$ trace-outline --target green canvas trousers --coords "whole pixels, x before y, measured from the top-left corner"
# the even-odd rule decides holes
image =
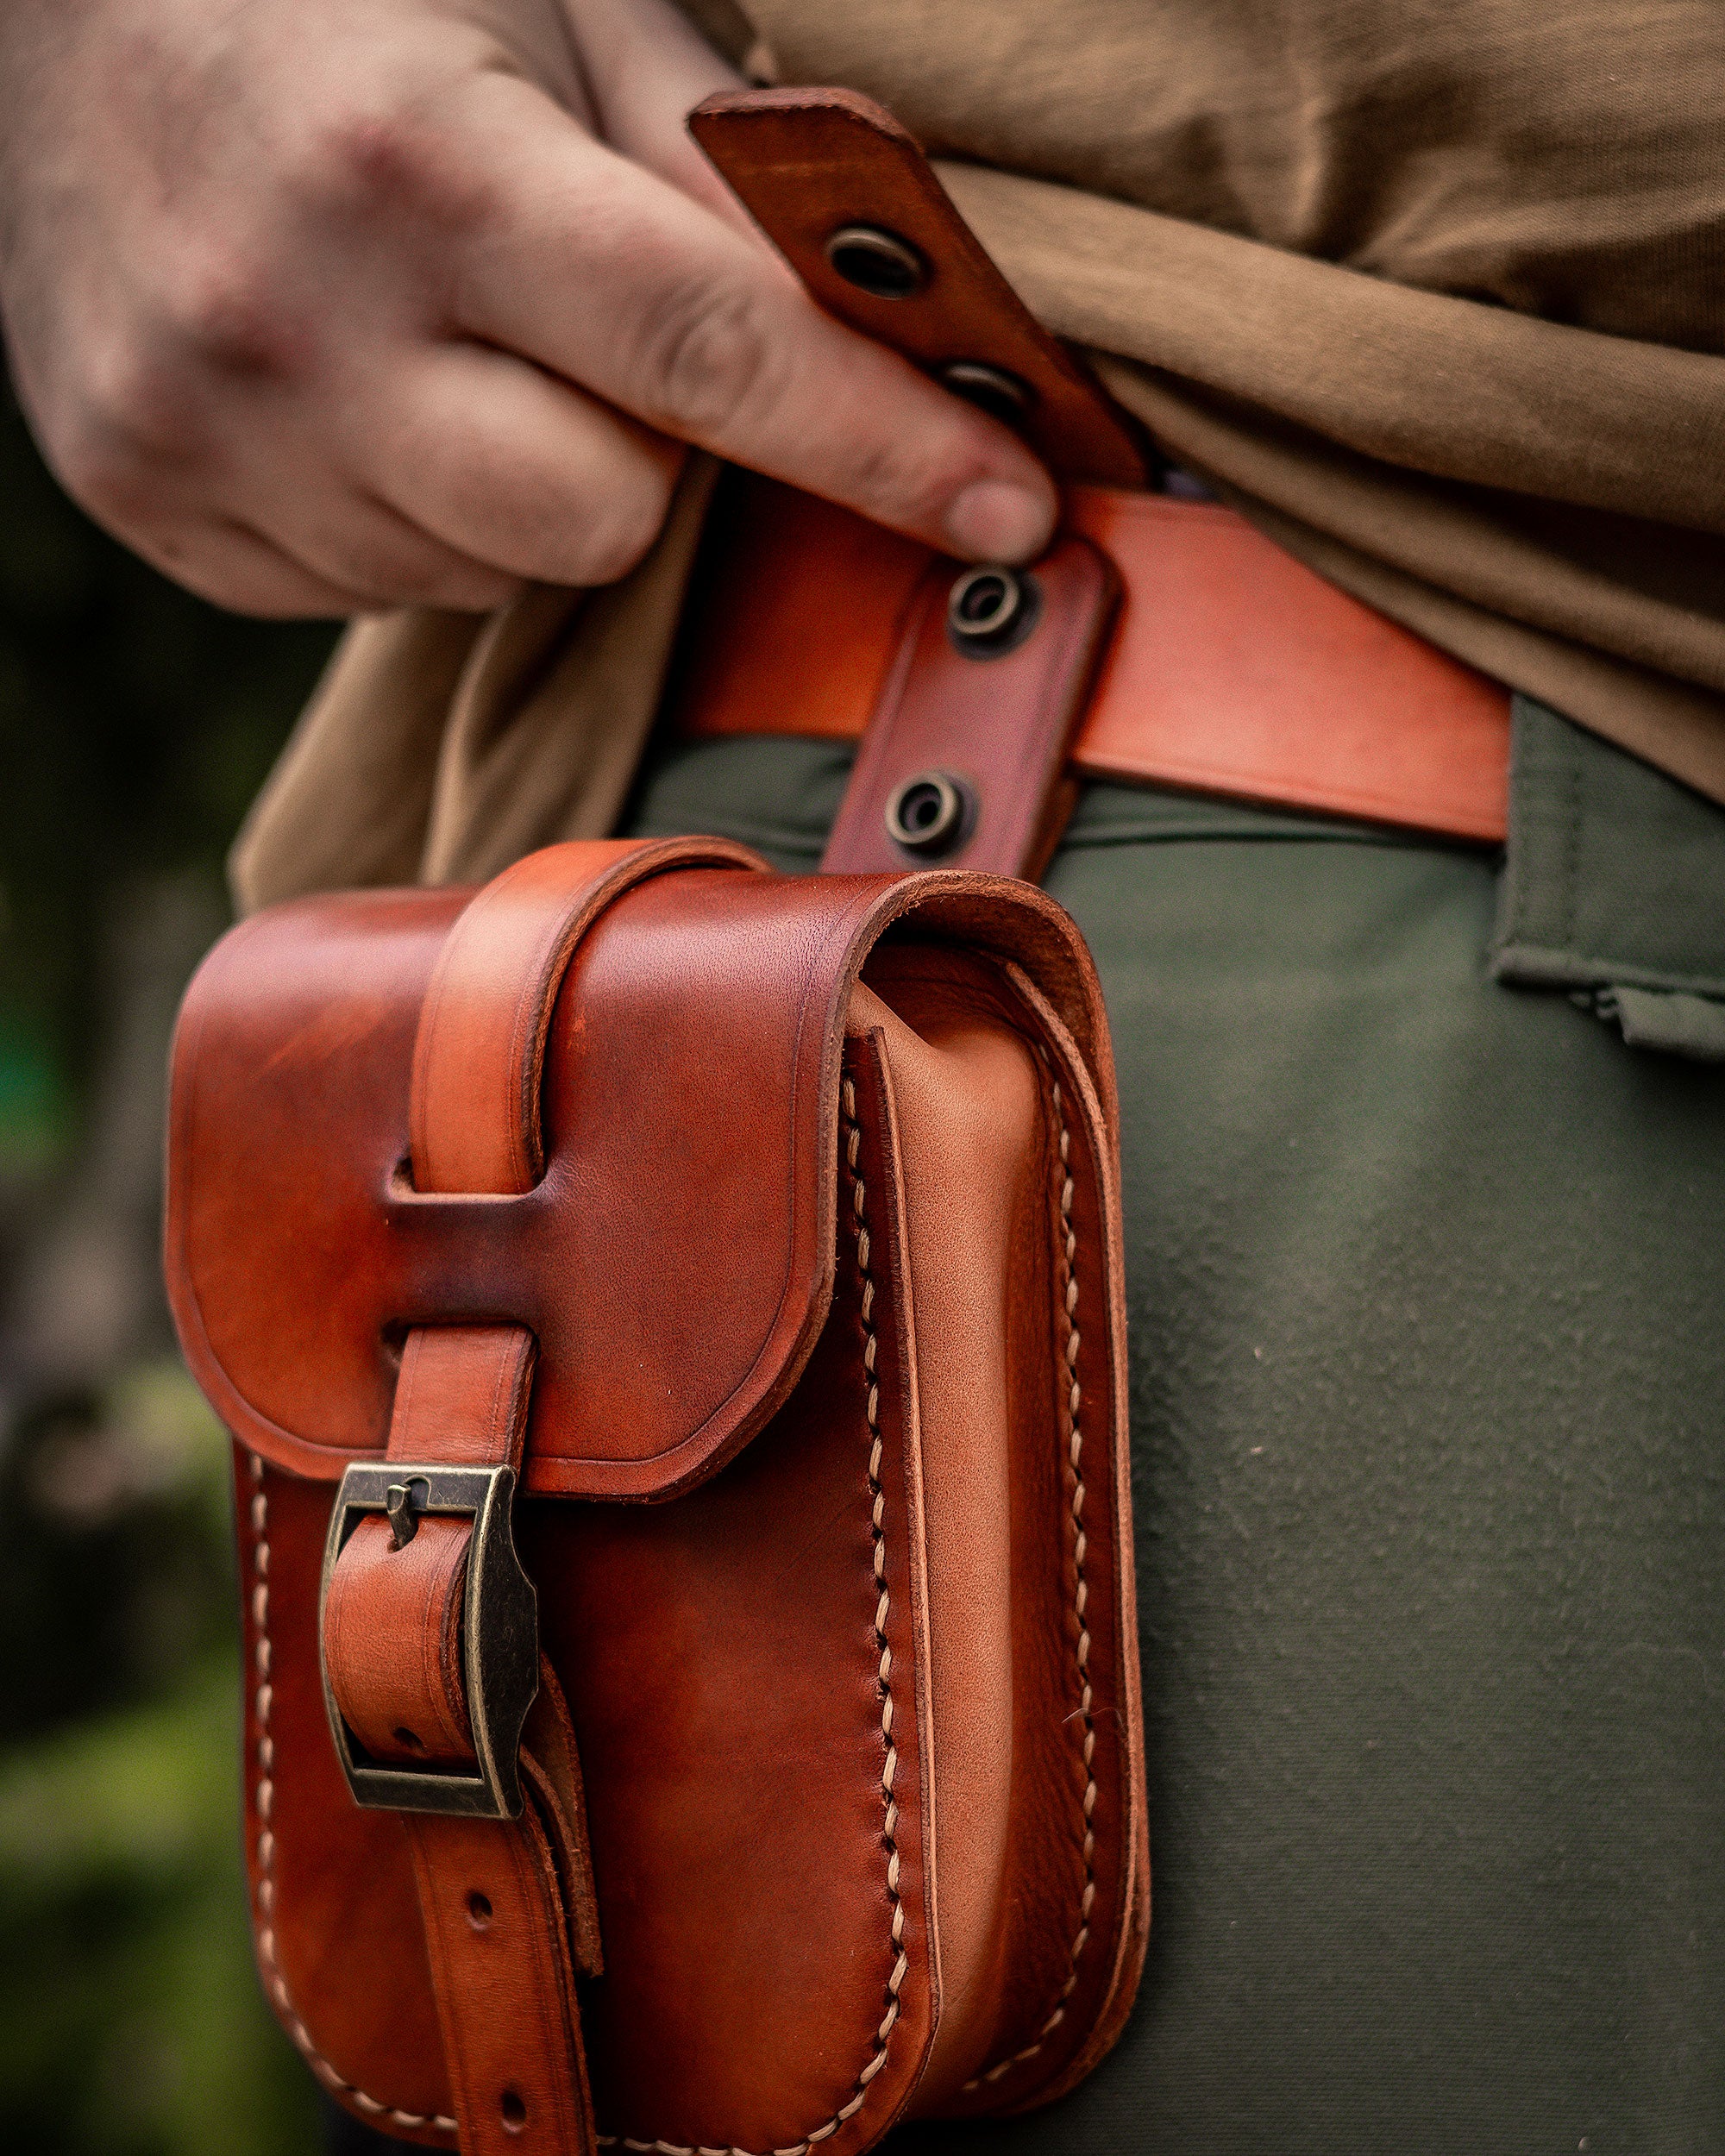
[[[1725,812],[1528,702],[1518,702],[1509,856],[1146,789],[1092,787],[1045,881],[1090,939],[1108,1000],[1122,1087],[1139,1608],[1151,1816],[1154,1918],[1138,2007],[1115,2053],[1063,2103],[1002,2126],[905,2129],[899,2156],[1178,2152],[1178,2156],[1714,2153],[1725,2146]],[[845,779],[849,751],[809,742],[746,738],[666,748],[649,763],[631,814],[639,832],[718,831],[752,843],[787,869],[812,868]]]

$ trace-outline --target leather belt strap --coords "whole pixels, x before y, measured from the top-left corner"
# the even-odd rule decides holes
[[[1076,777],[1150,782],[1496,844],[1508,830],[1509,693],[1327,583],[1226,507],[1082,486],[1068,494],[1068,524],[1108,555],[1122,586],[1113,636],[1073,734],[1070,768]],[[919,586],[937,559],[925,548],[775,483],[740,475],[720,516],[669,723],[688,737],[762,732],[849,740],[862,736],[879,702]],[[939,865],[975,866],[961,854]],[[975,754],[988,757],[986,727]]]
[[[1136,424],[1031,314],[964,222],[913,136],[878,103],[855,91],[827,87],[793,87],[721,93],[697,107],[688,120],[693,138],[820,304],[856,329],[891,346],[1019,430],[1057,477],[1127,487],[1144,485],[1147,473]]]
[[[590,1860],[580,1810],[555,1795],[551,1767],[535,1762],[534,1739],[574,1762],[574,1742],[542,1666],[542,1689],[520,1763],[527,1796],[518,1820],[500,1821],[405,1811],[454,2108],[465,2156],[501,2156],[531,2129],[531,2146],[564,2156],[585,2156],[597,2147],[574,1977],[599,1969]],[[454,1516],[425,1517],[398,1550],[385,1519],[372,1514],[354,1528],[333,1574],[324,1614],[325,1661],[342,1715],[373,1758],[464,1762],[473,1752],[470,1721],[452,1633],[473,1527]],[[405,1473],[432,1462],[519,1468],[534,1352],[531,1335],[518,1326],[416,1328],[405,1342],[386,1457]]]
[[[1067,749],[1106,645],[1117,598],[1117,580],[1106,556],[1083,539],[1066,537],[1038,562],[1033,580],[1004,569],[982,569],[956,581],[950,568],[937,567],[923,579],[911,605],[820,866],[829,873],[901,873],[920,857],[1037,879],[1052,854],[1076,799],[1076,788],[1062,781]]]
[[[1509,732],[1508,693],[1324,582],[1227,510],[1148,494],[1134,424],[1023,305],[962,219],[913,139],[882,108],[850,91],[795,88],[735,93],[707,101],[690,118],[695,139],[822,304],[1013,423],[1070,487],[1065,545],[1087,540],[1113,561],[1125,590],[1116,633],[1087,705],[1072,711],[1071,774],[1161,783],[1496,843],[1506,835]],[[768,731],[855,738],[876,721],[825,865],[883,868],[943,864],[1034,875],[1064,820],[1045,705],[998,667],[968,684],[925,642],[906,684],[918,586],[935,557],[825,505],[754,482],[741,524],[714,553],[718,592],[696,636],[680,723],[689,734]],[[917,854],[886,838],[891,803],[910,780],[943,777],[970,785],[970,837],[939,855]],[[998,796],[1040,783],[1041,797],[1002,824]],[[925,715],[944,697],[948,717],[932,729]],[[921,753],[937,736],[946,771]]]
[[[504,1476],[501,1519],[486,1518],[486,1534],[509,1536],[508,1503],[525,1445],[536,1348],[530,1332],[518,1325],[416,1326],[405,1342],[385,1462],[400,1474],[384,1501],[350,1521],[349,1476],[338,1499],[321,1625],[327,1683],[344,1765],[356,1754],[381,1794],[361,1801],[400,1803],[411,1845],[453,2100],[465,2156],[501,2156],[526,2144],[549,2156],[589,2156],[597,2146],[574,1979],[602,1966],[576,1740],[554,1673],[543,1659],[517,1758],[511,1729],[501,1782],[518,1795],[515,1817],[484,1778],[479,1719],[487,1702],[473,1695],[474,1575],[483,1511],[436,1511],[434,1486]],[[414,1179],[420,1190],[494,1194],[529,1191],[543,1169],[538,1099],[545,1041],[561,978],[585,928],[624,887],[672,862],[743,865],[750,857],[721,842],[565,843],[520,861],[477,894],[451,928],[422,1010],[413,1066],[411,1125]]]

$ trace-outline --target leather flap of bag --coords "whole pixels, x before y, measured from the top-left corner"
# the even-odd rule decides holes
[[[839,1061],[848,997],[869,948],[893,924],[988,950],[1024,968],[1058,1015],[1105,1100],[1113,1081],[1088,955],[1064,913],[1028,886],[975,876],[782,878],[724,842],[663,842],[630,851],[631,873],[580,938],[552,1009],[540,1096],[544,1171],[521,1195],[435,1194],[414,1188],[409,1131],[414,1050],[423,1002],[450,929],[473,893],[447,889],[359,892],[296,900],[254,916],[216,945],[187,992],[172,1056],[165,1265],[174,1314],[191,1371],[240,1442],[293,1472],[327,1477],[384,1449],[402,1338],[411,1326],[507,1319],[531,1327],[539,1348],[525,1481],[541,1493],[609,1498],[668,1497],[717,1469],[758,1430],[796,1382],[825,1317],[835,1263]]]

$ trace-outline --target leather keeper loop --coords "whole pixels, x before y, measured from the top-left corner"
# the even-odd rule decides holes
[[[547,1035],[561,980],[585,930],[629,884],[674,864],[750,868],[755,861],[744,849],[721,841],[569,841],[525,856],[482,887],[451,927],[428,989],[416,1041],[411,1083],[411,1127],[414,1181],[420,1191],[521,1194],[531,1188],[544,1168],[538,1096]]]
[[[376,1758],[401,1762],[469,1762],[474,1751],[461,1677],[461,1632],[471,1524],[456,1517],[426,1517],[404,1546],[395,1548],[389,1523],[375,1514],[361,1521],[349,1539],[333,1572],[324,1615],[325,1652],[330,1683],[342,1716],[365,1750]]]

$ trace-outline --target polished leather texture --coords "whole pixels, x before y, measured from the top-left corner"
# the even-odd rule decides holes
[[[1066,494],[1066,528],[1102,550],[1120,575],[1122,593],[1112,637],[1071,739],[1071,776],[1151,782],[1496,843],[1508,830],[1509,693],[1323,580],[1228,508],[1155,495],[1080,486]],[[913,605],[940,560],[919,544],[772,481],[731,474],[712,520],[667,724],[690,737],[760,731],[849,740],[863,735],[902,645]],[[965,770],[984,797],[1013,783],[1011,761],[995,761],[986,731],[975,738]]]
[[[591,2156],[596,2133],[574,1973],[599,1974],[602,1958],[576,1743],[554,1673],[545,1670],[540,1714],[520,1756],[526,1796],[518,1819],[496,1821],[405,1814],[455,2116],[467,2156],[495,2156],[528,2138],[546,2156]],[[449,1516],[421,1519],[398,1548],[380,1517],[361,1520],[329,1571],[321,1640],[332,1696],[348,1727],[374,1757],[412,1764],[470,1759],[473,1745],[455,1618],[472,1525]],[[449,1325],[415,1329],[405,1340],[387,1454],[404,1467],[461,1464],[519,1469],[534,1362],[532,1336],[521,1327]],[[449,1026],[451,963],[460,968],[467,921],[488,946],[495,945],[494,910],[475,901],[451,934],[422,1015],[415,1079],[483,1037],[498,979],[487,978],[473,1027]],[[445,1161],[461,1156],[464,1123],[495,1124],[498,1094],[480,1080],[464,1100],[451,1087],[415,1088],[415,1131],[436,1141]],[[578,916],[595,880],[559,856],[563,887],[536,912]],[[550,995],[561,968],[541,967],[542,938],[521,950],[522,1000]],[[513,912],[522,905],[520,877],[505,886],[502,903]],[[536,1104],[515,1103],[518,1125],[536,1124]],[[537,1764],[535,1742],[565,1769],[560,1775]]]
[[[1068,745],[1081,717],[1111,629],[1119,582],[1107,557],[1082,539],[1068,537],[1044,556],[1023,586],[1030,633],[1009,649],[969,651],[950,633],[947,617],[951,573],[938,568],[925,575],[906,611],[896,657],[887,673],[821,864],[830,873],[900,873],[918,859],[913,849],[894,841],[887,820],[889,801],[902,783],[930,772],[957,772],[970,794],[970,811],[942,862],[1037,880],[1051,856],[1076,801],[1076,788],[1064,780]]]
[[[339,1710],[368,1755],[393,1763],[468,1761],[474,1755],[474,1739],[460,1660],[469,1526],[451,1516],[426,1519],[406,1545],[395,1548],[388,1522],[373,1514],[356,1526],[330,1582],[324,1613],[324,1653]],[[409,1630],[418,1651],[410,1658],[399,1652],[399,1638]]]
[[[938,374],[955,364],[982,362],[1013,378],[1026,394],[1018,428],[1057,477],[1139,487],[1147,475],[1136,425],[1030,313],[960,216],[913,136],[875,101],[843,88],[796,87],[720,93],[694,109],[688,123],[697,142],[823,307]],[[827,257],[833,234],[857,224],[881,229],[916,250],[925,273],[920,290],[888,296],[869,292],[840,274]]]
[[[1501,843],[1508,824],[1509,693],[1327,583],[1226,509],[1150,495],[1132,424],[1020,303],[953,206],[913,137],[878,104],[850,91],[794,88],[731,93],[708,100],[689,121],[695,139],[823,305],[938,374],[963,360],[1006,370],[1030,392],[1014,423],[1067,487],[1065,536],[1038,570],[1051,573],[1077,538],[1113,561],[1125,587],[1118,628],[1092,694],[1072,713],[1070,775],[1145,780]],[[1024,649],[976,667],[969,686],[927,642],[905,678],[929,588],[959,571],[913,543],[766,482],[750,482],[716,523],[680,718],[689,732],[771,731],[869,737],[825,865],[851,869],[906,866],[883,830],[882,808],[898,783],[943,761],[925,754],[908,713],[1000,700],[997,725],[955,710],[939,730],[963,742],[958,772],[979,802],[970,840],[951,862],[1034,876],[1051,849],[1072,795],[1051,772],[1033,794],[1024,749],[1035,718],[1013,675],[1064,621],[1059,605]],[[862,224],[910,241],[925,273],[916,291],[876,297],[837,273],[826,252],[835,233]],[[986,828],[1003,815],[1032,824],[1034,841]]]
[[[866,2147],[900,2115],[1006,2110],[1053,2096],[1094,2065],[1129,2008],[1144,1948],[1148,1888],[1132,1574],[1113,1073],[1093,969],[1070,922],[1032,887],[976,875],[781,880],[737,849],[686,843],[555,850],[486,893],[365,893],[281,906],[234,931],[199,973],[176,1037],[167,1240],[169,1283],[189,1359],[239,1438],[249,1667],[248,1830],[260,1967],[282,2020],[341,2101],[406,2139],[502,2150],[543,2127],[580,2147],[582,2028],[600,2137],[662,2149]],[[518,1829],[358,1809],[336,1765],[322,1701],[316,1602],[335,1476],[407,1418],[399,1448],[454,1457],[476,1420],[460,1336],[506,1344],[518,1328],[538,1345],[530,1385],[492,1383],[524,1445],[515,1537],[536,1587],[546,1679],[523,1747],[530,1802]],[[373,1736],[452,1744],[451,1718],[394,1722],[449,1690],[451,1565],[435,1548],[401,1576],[410,1617],[367,1597],[399,1553],[361,1546],[335,1600],[338,1689]],[[538,1129],[543,1172],[514,1194],[418,1188],[424,1038],[465,971],[451,1043],[473,1071],[472,1102]],[[404,1665],[379,1672],[342,1629],[367,1609],[404,1643]],[[555,1830],[560,1811],[590,1836],[594,1921]],[[570,1738],[560,1753],[540,1727],[560,1689]],[[572,945],[541,932],[557,906],[583,924]],[[538,1958],[529,1970],[492,1949],[514,1932]],[[484,1933],[465,1914],[477,1890],[493,1913]],[[428,1391],[425,1357],[453,1357]]]

